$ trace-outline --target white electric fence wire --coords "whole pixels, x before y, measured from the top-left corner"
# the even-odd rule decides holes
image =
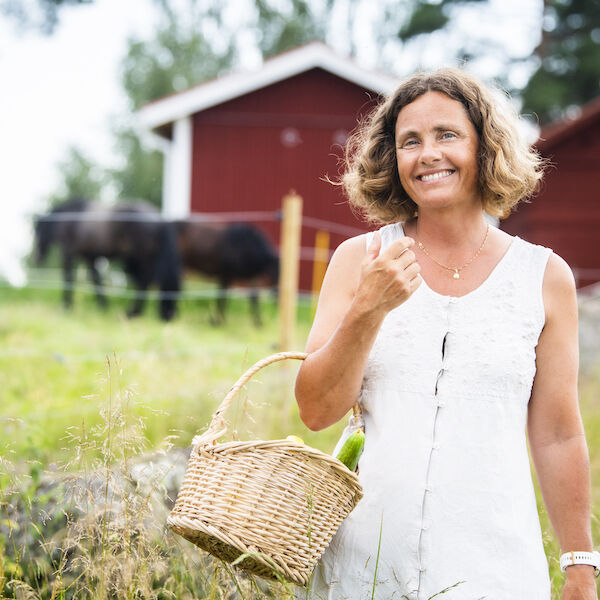
[[[60,212],[37,215],[29,215],[35,219],[39,219],[45,222],[111,221],[120,222],[173,222],[182,221],[216,223],[266,222],[281,221],[281,211],[246,211],[211,213],[193,213],[182,219],[170,219],[158,213],[116,212],[100,211],[70,212]],[[355,236],[365,233],[367,229],[350,226],[314,217],[302,216],[302,226],[312,228],[326,230],[332,233],[348,236]]]

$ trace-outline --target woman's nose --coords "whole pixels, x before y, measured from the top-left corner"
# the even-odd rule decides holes
[[[440,148],[436,141],[432,140],[423,140],[421,147],[420,161],[424,164],[429,164],[440,160],[442,155]]]

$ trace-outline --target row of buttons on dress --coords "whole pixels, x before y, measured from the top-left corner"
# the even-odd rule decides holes
[[[435,439],[435,433],[439,410],[445,405],[445,402],[439,398],[439,386],[441,379],[446,371],[445,367],[446,349],[448,334],[447,332],[443,338],[441,351],[442,357],[442,365],[437,375],[435,385],[434,395],[437,401],[436,409],[434,417],[433,430],[433,437],[431,449],[432,450],[427,467],[427,479],[423,499],[421,515],[421,537],[419,541],[419,575],[421,575],[426,569],[423,563],[421,543],[422,533],[428,531],[431,522],[425,519],[425,507],[427,494],[433,493],[433,487],[429,481],[429,477],[430,473],[433,451],[438,451],[441,445]],[[456,299],[450,297],[449,303]],[[419,576],[419,590],[421,588]]]

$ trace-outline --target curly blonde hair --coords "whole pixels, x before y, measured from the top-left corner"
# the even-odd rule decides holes
[[[522,138],[518,129],[518,114],[510,109],[507,102],[500,102],[491,89],[470,74],[455,68],[445,68],[429,73],[417,73],[401,83],[398,89],[374,110],[349,138],[345,153],[345,171],[340,182],[352,207],[370,221],[384,223],[407,220],[417,215],[417,206],[402,187],[397,169],[395,139],[396,120],[401,109],[429,91],[441,92],[462,104],[478,135],[479,186],[484,210],[490,215],[505,218],[519,201],[525,200],[536,190],[543,175],[545,161]]]

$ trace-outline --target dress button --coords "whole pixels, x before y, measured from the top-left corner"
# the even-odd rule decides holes
[[[439,450],[440,446],[440,444],[438,443],[434,443],[432,446],[433,450]]]
[[[429,528],[429,522],[426,521],[422,523],[422,529],[423,531],[427,531]]]

